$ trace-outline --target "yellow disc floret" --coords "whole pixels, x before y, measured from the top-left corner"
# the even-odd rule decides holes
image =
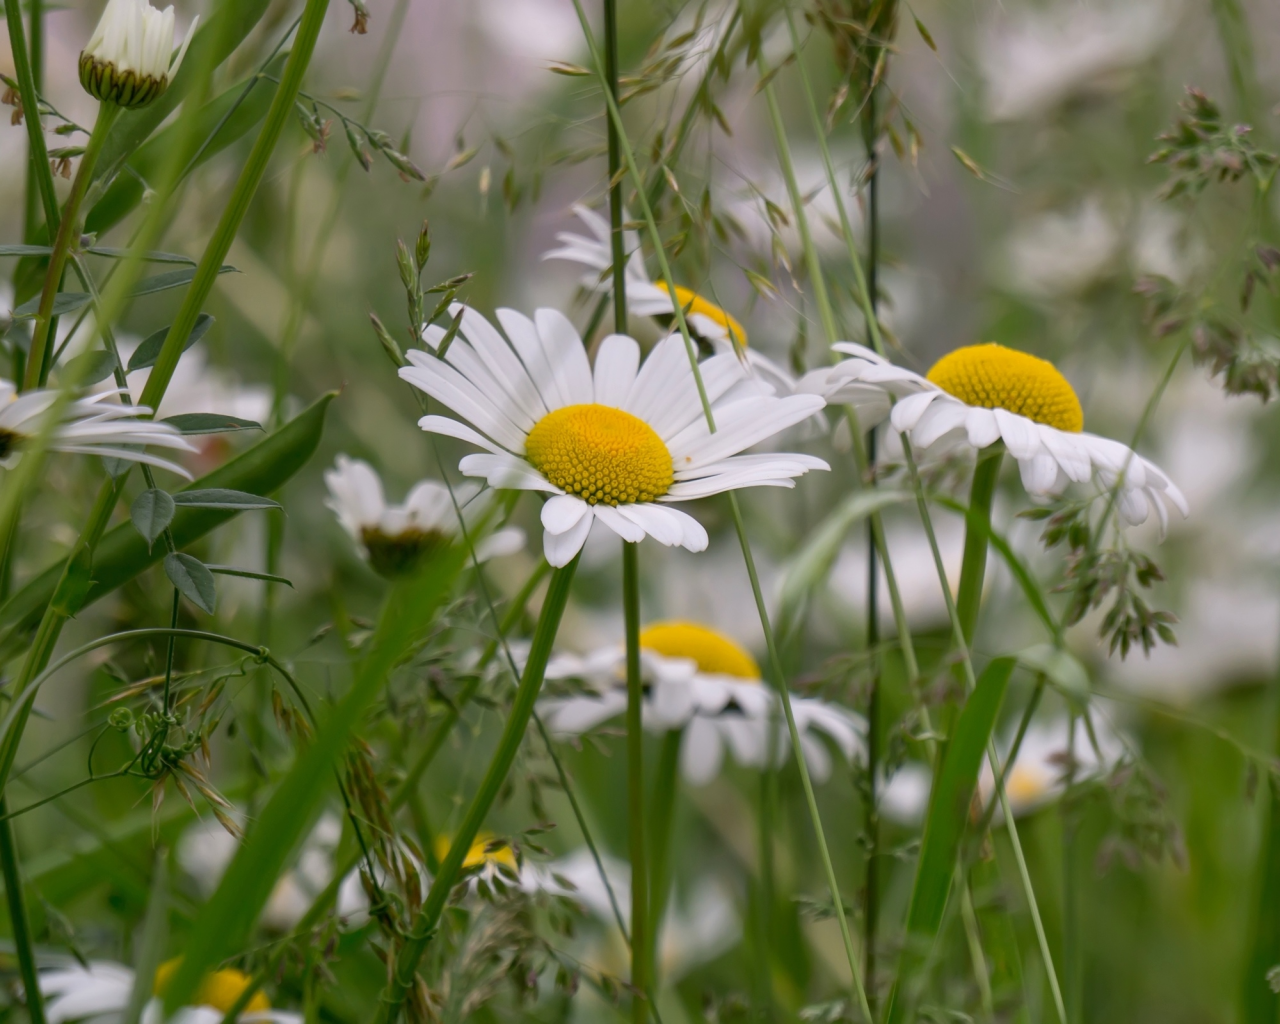
[[[748,344],[746,332],[735,318],[717,305],[703,298],[689,289],[677,285],[675,289],[676,300],[687,316],[697,314],[706,317],[721,326],[738,345],[745,348]],[[669,295],[670,291],[664,282],[658,282],[656,286]]]
[[[480,833],[472,843],[462,865],[464,870],[480,867],[487,863],[502,864],[514,871],[518,868],[515,855],[509,845],[501,841],[496,842],[490,833]],[[445,836],[437,836],[435,842],[435,852],[438,860],[443,861],[448,854],[452,842]],[[491,843],[495,844],[490,848]]]
[[[204,978],[191,1002],[192,1006],[211,1008],[225,1013],[233,1007],[251,983],[250,976],[236,969],[223,969],[211,973]],[[176,957],[160,965],[156,972],[154,983],[154,994],[161,996],[180,965],[182,957]],[[271,1010],[270,1002],[260,990],[253,995],[244,1008],[244,1012],[259,1012]]]
[[[1070,432],[1080,432],[1083,428],[1083,413],[1079,400],[1066,378],[1049,362],[1026,353],[990,343],[964,347],[951,352],[936,363],[927,375],[929,380],[968,405],[987,408],[1000,408],[1046,425]]]
[[[651,427],[636,416],[614,407],[592,404],[565,406],[541,418],[526,438],[526,458],[550,482],[592,504],[602,503],[613,505],[652,501],[668,491],[673,481],[673,462],[667,447]]]
[[[652,624],[640,633],[640,647],[667,657],[691,659],[702,673],[726,675],[757,682],[760,678],[760,671],[754,658],[741,646],[731,639],[716,631],[698,624],[684,621],[671,621]]]

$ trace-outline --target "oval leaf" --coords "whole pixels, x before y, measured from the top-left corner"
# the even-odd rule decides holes
[[[130,358],[127,368],[128,372],[153,366],[160,352],[170,327],[165,327],[151,334],[139,345]],[[202,312],[197,318],[196,322],[184,346],[184,352],[198,341],[213,324],[215,318]]]
[[[83,353],[68,361],[61,373],[66,377],[72,379],[80,386],[85,387],[98,383],[113,374],[118,364],[114,354],[105,350],[98,350]]]
[[[178,506],[230,510],[246,510],[280,508],[279,503],[267,498],[241,491],[222,488],[211,488],[180,491],[172,496],[174,501]]]
[[[163,490],[153,488],[145,491],[133,502],[130,512],[132,522],[137,530],[147,541],[150,547],[172,521],[175,511],[175,504],[172,497]]]
[[[201,561],[193,556],[182,552],[173,552],[166,555],[164,562],[165,573],[178,591],[200,609],[210,614],[214,613],[216,606],[216,591],[213,575]]]
[[[162,421],[173,426],[186,435],[197,435],[223,433],[245,430],[263,430],[261,423],[228,415],[213,413],[188,413],[167,417]]]

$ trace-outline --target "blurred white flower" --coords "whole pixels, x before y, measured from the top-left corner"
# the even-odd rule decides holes
[[[334,468],[324,473],[329,496],[325,502],[377,572],[389,578],[418,567],[434,553],[453,543],[460,533],[454,498],[463,512],[469,532],[491,504],[491,495],[481,495],[479,486],[468,483],[455,488],[452,498],[446,485],[430,479],[416,483],[400,506],[386,503],[380,477],[368,463],[339,454]],[[477,541],[476,556],[481,561],[517,552],[525,546],[524,532],[516,527],[504,527]]]
[[[733,902],[720,882],[708,877],[693,884],[687,902],[678,901],[673,893],[662,921],[658,951],[659,975],[668,982],[674,982],[697,966],[714,959],[740,941],[741,927]],[[609,893],[611,888],[624,923],[630,928],[630,865],[601,852],[601,863],[608,881],[608,889],[589,850],[582,848],[562,858],[543,865],[526,864],[521,881],[527,891],[541,890],[574,900],[608,927],[617,923]],[[612,950],[619,967],[625,960],[625,950]],[[588,959],[601,960],[605,951],[599,950]],[[570,883],[566,887],[558,879]]]
[[[46,1000],[45,1017],[47,1024],[61,1024],[72,1021],[85,1021],[89,1024],[117,1024],[123,1011],[127,1008],[136,973],[127,966],[108,961],[91,961],[87,967],[78,964],[42,971],[39,976],[40,991]],[[249,985],[251,978],[237,969],[223,969],[208,974],[195,994],[196,1004],[181,1009],[168,1019],[169,1024],[219,1024]],[[266,996],[259,990],[249,1001],[239,1020],[246,1023],[302,1024],[302,1015],[272,1009]],[[161,1024],[165,1019],[160,998],[153,998],[145,1005],[141,1024]],[[161,965],[156,975],[155,990],[159,993],[178,966],[178,959]]]
[[[1042,114],[1078,92],[1097,90],[1123,81],[1121,73],[1151,58],[1176,26],[1178,4],[1162,0],[1112,0],[1104,3],[1060,0],[1046,9],[1020,9],[989,25],[980,43],[978,56],[985,85],[985,108],[991,121],[1017,120]]]
[[[735,354],[745,361],[750,371],[781,395],[790,395],[795,389],[795,379],[786,369],[749,346],[746,332],[740,323],[719,305],[687,288],[675,285],[675,298],[684,314],[689,331],[719,354]],[[584,206],[575,203],[574,211],[592,234],[587,236],[565,231],[557,234],[558,247],[543,254],[543,259],[560,259],[583,264],[592,270],[582,278],[582,286],[594,292],[606,292],[612,287],[611,268],[613,264],[610,225],[603,217]],[[638,238],[633,230],[624,233],[624,251],[628,253],[626,269],[626,294],[629,315],[662,318],[668,327],[674,318],[675,306],[664,281],[652,282],[648,276]]]
[[[442,359],[426,351],[411,350],[400,376],[475,425],[434,414],[419,419],[421,429],[459,438],[487,450],[463,458],[458,466],[465,475],[486,478],[494,488],[541,491],[554,495],[543,505],[544,553],[551,566],[566,566],[579,552],[596,520],[630,543],[649,536],[663,544],[701,551],[708,545],[708,534],[695,518],[669,505],[751,486],[794,487],[794,478],[827,464],[806,454],[738,454],[822,409],[818,396],[800,395],[777,398],[749,377],[734,355],[714,356],[699,367],[718,430],[710,433],[682,339],[673,336],[656,345],[641,367],[639,345],[626,335],[608,335],[600,346],[593,371],[577,331],[561,312],[540,308],[533,319],[503,308],[497,314],[510,342],[476,311],[455,304],[454,315],[461,313],[461,332]],[[425,341],[433,349],[443,337],[444,329],[428,328]]]
[[[59,421],[50,432],[48,446],[54,451],[95,455],[143,463],[172,471],[190,480],[192,476],[180,465],[146,452],[141,446],[150,445],[182,451],[195,451],[194,446],[171,425],[142,418],[152,411],[146,407],[127,406],[111,401],[119,392],[109,391],[67,402],[62,408]],[[20,393],[12,382],[0,378],[0,466],[11,469],[21,457],[22,449],[41,432],[59,396],[57,389],[38,389]]]
[[[680,756],[682,774],[692,785],[703,785],[718,775],[727,749],[741,765],[758,768],[767,764],[772,729],[776,764],[783,763],[791,746],[777,695],[763,684],[758,666],[749,653],[728,637],[702,625],[686,622],[667,622],[650,625],[640,635],[642,667],[647,690],[641,714],[645,728],[658,733],[684,730]],[[544,699],[541,704],[549,730],[559,735],[579,735],[621,714],[626,709],[625,652],[615,644],[585,656],[557,655],[547,667],[547,679],[579,679],[594,687],[596,692]],[[793,697],[791,702],[805,760],[814,779],[822,782],[831,775],[832,759],[819,734],[834,742],[848,761],[862,756],[864,724],[860,717],[842,707],[817,699]]]
[[[1097,196],[1090,196],[1070,211],[1045,213],[1021,223],[1012,231],[1006,243],[1007,274],[1014,287],[1031,295],[1043,297],[1078,293],[1097,281],[1114,265],[1121,248],[1121,233]]]
[[[139,108],[148,105],[163,93],[180,66],[195,29],[198,18],[192,24],[175,58],[173,52],[175,17],[172,5],[159,12],[145,0],[109,0],[97,27],[80,55],[79,68],[81,82],[86,91],[99,100],[128,108]]]
[[[211,365],[207,350],[198,343],[183,353],[160,404],[158,416],[162,417],[183,413],[201,412],[228,415],[255,422],[268,429],[273,403],[271,388],[265,385],[241,383],[222,367]],[[129,372],[126,379],[132,396],[137,401],[151,373],[150,367]],[[121,359],[126,363],[137,345],[120,339]]]
[[[1096,475],[1105,489],[1122,481],[1116,508],[1130,524],[1143,523],[1154,507],[1162,530],[1167,526],[1167,501],[1185,517],[1190,513],[1184,496],[1159,468],[1118,441],[1083,432],[1083,412],[1072,386],[1050,362],[994,343],[960,347],[939,360],[926,377],[892,364],[861,345],[841,341],[834,348],[850,357],[832,367],[813,371],[801,381],[801,387],[814,390],[832,403],[851,403],[857,407],[860,427],[867,429],[887,418],[919,448],[942,453],[966,447],[980,451],[1002,440],[1019,466],[1024,487],[1031,496],[1044,497],[1059,494],[1069,482],[1086,483]]]
[[[1031,813],[1056,800],[1065,792],[1070,777],[1076,784],[1104,776],[1128,757],[1127,744],[1102,716],[1095,713],[1092,717],[1094,744],[1083,718],[1075,718],[1073,741],[1069,717],[1063,715],[1034,721],[1028,728],[1013,764],[1005,769],[1005,792],[1015,818]],[[887,818],[907,826],[917,825],[923,821],[928,805],[933,775],[927,766],[918,762],[908,762],[899,767],[880,791],[880,811]],[[982,803],[987,805],[994,796],[995,778],[988,761],[984,761],[978,784],[978,794]],[[1002,759],[1008,754],[1016,737],[1016,730],[1004,736],[997,746]]]
[[[267,928],[281,933],[290,931],[304,915],[314,900],[333,879],[333,861],[341,834],[341,823],[333,814],[324,814],[304,843],[295,865],[278,879],[260,919]],[[187,829],[179,840],[176,851],[178,863],[206,898],[213,895],[240,842],[215,821],[201,821]],[[355,923],[361,922],[368,904],[358,876],[358,870],[353,870],[342,882],[338,892],[336,909],[340,918]]]

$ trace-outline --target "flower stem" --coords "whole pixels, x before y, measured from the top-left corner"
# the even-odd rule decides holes
[[[26,33],[22,20],[22,4],[4,4],[10,45],[27,130],[29,151],[28,158],[31,174],[38,186],[49,234],[53,234],[59,223],[59,212],[39,110],[39,91],[35,73],[26,44]],[[33,28],[36,11],[32,8]]]
[[[978,513],[985,528],[977,529],[967,523],[960,580],[957,598],[957,612],[965,646],[971,647],[978,619],[985,576],[985,571],[989,541],[991,508],[1003,458],[1003,445],[997,443],[979,453],[970,493],[970,509]]]
[[[20,974],[25,992],[26,1004],[31,1024],[44,1024],[45,1019],[26,904],[16,846],[6,798],[0,796],[0,845],[0,873],[2,873]]]
[[[492,804],[502,787],[521,744],[543,682],[546,667],[568,599],[571,583],[580,558],[576,557],[567,565],[555,570],[551,578],[523,674],[500,740],[484,777],[455,835],[418,915],[404,940],[387,985],[382,994],[375,1018],[376,1024],[395,1024],[405,1001],[415,982],[417,968],[433,936],[467,854]]]
[[[625,719],[626,727],[628,819],[629,852],[631,865],[631,984],[633,988],[632,1017],[635,1024],[645,1024],[650,977],[648,960],[651,946],[648,924],[649,896],[644,804],[642,689],[639,638],[640,626],[638,544],[623,542],[623,595],[626,653],[627,706]]]
[[[627,330],[626,282],[625,265],[626,255],[624,251],[622,182],[619,173],[622,160],[618,125],[606,110],[609,182],[609,204],[611,235],[614,323],[616,333],[625,334]],[[604,68],[609,100],[615,107],[618,103],[618,40],[616,0],[604,0]]]
[[[656,990],[659,980],[660,958],[658,954],[661,928],[671,886],[671,847],[675,805],[679,782],[679,758],[684,734],[683,730],[671,730],[664,735],[659,752],[655,774],[650,822],[652,827],[650,833],[649,912],[647,922],[650,938],[650,949],[648,960],[651,987]]]
[[[72,246],[79,238],[81,221],[79,213],[81,204],[90,184],[97,161],[107,137],[121,110],[115,103],[104,102],[99,105],[96,120],[80,162],[62,213],[44,281],[24,382],[24,389],[45,386],[51,368],[53,308]]]

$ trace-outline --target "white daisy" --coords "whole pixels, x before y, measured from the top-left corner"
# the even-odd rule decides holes
[[[339,454],[334,468],[324,473],[329,495],[325,502],[363,552],[373,569],[383,576],[392,577],[419,566],[434,553],[453,543],[459,532],[454,497],[469,522],[481,515],[488,502],[477,485],[468,484],[455,488],[453,498],[445,485],[433,480],[423,480],[413,486],[402,505],[387,505],[379,476],[368,463]],[[478,541],[475,552],[480,561],[517,552],[525,546],[524,531],[507,526]]]
[[[684,730],[681,752],[681,772],[694,786],[707,783],[718,774],[727,748],[741,765],[760,768],[767,764],[771,729],[775,730],[775,763],[782,764],[789,751],[789,738],[776,694],[762,683],[760,670],[751,655],[729,637],[696,623],[674,621],[652,624],[639,637],[646,692],[641,714],[646,728],[656,733]],[[625,651],[610,646],[582,658],[562,655],[553,658],[547,669],[547,679],[579,679],[596,687],[596,692],[543,700],[541,704],[549,730],[560,735],[582,734],[626,710]],[[862,756],[863,719],[839,706],[815,699],[793,697],[791,701],[802,748],[811,775],[820,782],[831,774],[832,759],[819,734],[834,742],[847,760]]]
[[[691,333],[705,342],[718,354],[736,354],[745,361],[755,376],[772,386],[778,394],[792,394],[796,384],[794,376],[772,360],[749,347],[747,333],[737,319],[715,303],[689,289],[676,285],[675,295]],[[586,265],[594,271],[582,277],[583,286],[592,291],[607,291],[611,286],[612,251],[610,225],[602,216],[580,204],[572,208],[592,234],[588,236],[565,231],[556,234],[560,246],[543,254],[542,259],[561,259]],[[664,281],[652,282],[646,270],[638,238],[632,230],[624,233],[624,249],[630,253],[626,266],[626,294],[628,313],[637,316],[662,318],[668,322],[675,316],[675,305]]]
[[[1093,716],[1095,748],[1083,719],[1076,718],[1073,747],[1067,717],[1059,716],[1052,719],[1033,722],[1027,730],[1013,764],[1006,769],[1005,791],[1015,818],[1031,813],[1058,799],[1066,790],[1068,776],[1074,771],[1074,781],[1078,783],[1101,777],[1121,763],[1127,755],[1126,743],[1101,716]],[[908,826],[918,825],[923,819],[928,807],[932,779],[929,767],[916,762],[909,762],[899,767],[880,791],[880,811],[886,818]],[[978,785],[979,800],[986,806],[994,795],[994,776],[989,763],[984,762]],[[998,745],[1003,759],[1011,748],[1015,734],[1010,732]]]
[[[180,66],[199,19],[192,23],[176,56],[173,52],[175,25],[174,8],[170,6],[161,11],[154,8],[145,0],[109,0],[97,27],[80,55],[79,68],[81,84],[96,99],[128,108],[138,108],[148,105],[164,92]]]
[[[40,991],[46,1000],[45,1017],[48,1024],[61,1024],[72,1021],[84,1021],[88,1024],[117,1024],[129,1001],[136,974],[129,967],[109,961],[92,961],[87,968],[78,964],[42,971],[39,976]],[[181,1009],[168,1019],[169,1024],[219,1024],[250,983],[250,977],[237,969],[221,969],[208,975],[196,992],[196,1004]],[[302,1024],[302,1015],[274,1010],[264,993],[258,992],[251,998],[239,1020],[246,1023]],[[142,1014],[142,1024],[160,1024],[165,1019],[160,998],[152,998]],[[159,994],[178,967],[179,959],[163,963],[156,973],[155,988]]]
[[[485,478],[493,487],[542,491],[554,495],[543,505],[544,551],[551,566],[566,566],[580,551],[596,519],[626,541],[639,542],[647,535],[667,545],[702,551],[709,539],[699,522],[670,504],[750,486],[794,486],[793,479],[811,470],[828,468],[823,460],[800,454],[737,454],[812,415],[824,403],[816,394],[776,398],[749,376],[734,356],[714,356],[699,367],[718,431],[709,432],[682,339],[675,335],[657,344],[641,366],[639,345],[630,336],[610,335],[600,344],[593,371],[578,333],[562,312],[540,308],[532,319],[505,308],[496,313],[510,342],[475,310],[454,306],[462,311],[461,330],[442,359],[427,351],[411,350],[399,376],[467,419],[471,425],[438,414],[419,419],[421,429],[460,438],[487,450],[463,458],[458,466],[465,475]],[[430,327],[424,340],[434,349],[444,330]]]
[[[173,426],[142,418],[151,414],[151,409],[140,406],[126,406],[108,400],[119,392],[110,391],[67,402],[61,411],[59,421],[49,434],[49,448],[59,452],[88,454],[140,462],[169,470],[191,480],[190,474],[179,465],[141,450],[138,446],[150,445],[184,451],[195,451],[195,447]],[[55,389],[39,389],[20,393],[11,381],[0,379],[0,466],[11,469],[20,458],[23,447],[45,428],[45,418],[57,401],[59,392]]]
[[[1121,482],[1117,505],[1125,520],[1134,525],[1144,522],[1154,507],[1163,531],[1167,524],[1166,501],[1185,517],[1190,511],[1182,493],[1159,468],[1118,441],[1084,432],[1081,404],[1066,378],[1048,361],[996,344],[971,345],[955,350],[937,361],[926,377],[894,365],[863,346],[842,342],[832,347],[850,358],[806,375],[799,387],[823,395],[829,402],[853,404],[864,430],[888,418],[895,430],[908,436],[916,447],[938,451],[964,446],[982,449],[1002,440],[1019,466],[1024,487],[1034,497],[1059,495],[1069,482],[1086,483],[1096,475],[1106,490]]]

